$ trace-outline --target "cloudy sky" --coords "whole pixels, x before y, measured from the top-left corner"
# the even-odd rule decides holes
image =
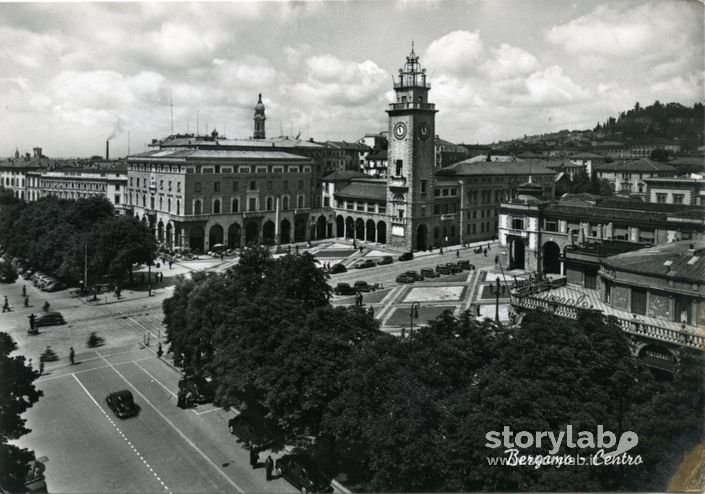
[[[260,91],[267,107],[267,136],[298,134],[318,140],[352,140],[387,127],[386,107],[392,97],[392,78],[404,61],[413,41],[432,82],[430,100],[437,104],[436,130],[442,137],[455,142],[482,143],[550,131],[587,128],[634,105],[676,101],[688,105],[704,100],[703,3],[695,0],[577,0],[378,1],[372,2],[96,3],[0,4],[0,157],[41,145],[48,157],[102,155],[105,139],[113,135],[112,156],[128,152],[128,131],[131,153],[143,151],[147,142],[171,133],[170,101],[173,97],[174,132],[216,129],[230,137],[251,136],[253,107]]]

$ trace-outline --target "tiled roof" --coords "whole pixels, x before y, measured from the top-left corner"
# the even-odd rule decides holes
[[[655,171],[676,172],[675,168],[669,165],[644,158],[637,161],[630,161],[624,162],[620,161],[611,163],[597,163],[593,165],[593,170],[598,171],[635,172],[651,172]]]
[[[326,144],[330,146],[335,148],[346,149],[351,149],[364,152],[365,151],[369,151],[371,148],[365,144],[356,142],[336,141],[326,141],[325,145]]]
[[[436,171],[436,175],[440,176],[444,175],[461,176],[486,175],[554,175],[556,172],[547,168],[541,164],[521,161],[507,162],[493,162],[465,160]]]
[[[386,201],[386,181],[383,179],[370,179],[366,180],[357,180],[353,181],[348,185],[339,191],[336,191],[335,196],[340,197],[360,199],[365,199],[377,201]]]
[[[365,174],[357,171],[347,170],[333,172],[321,179],[324,181],[330,182],[343,181],[349,181],[355,178],[363,178],[367,176]]]
[[[702,283],[705,278],[705,241],[695,242],[686,240],[667,244],[663,244],[617,255],[604,259],[603,263],[607,266],[616,270],[632,272],[672,279],[677,279],[689,282]],[[694,247],[694,253],[689,252],[690,246]]]
[[[201,138],[191,137],[185,137],[169,138],[163,139],[160,143],[164,148],[173,147],[189,147],[212,148],[218,147],[243,148],[274,148],[278,147],[289,148],[317,148],[324,149],[325,145],[311,141],[286,137],[282,137],[259,139],[218,139],[217,141]]]
[[[251,151],[253,150],[205,149],[164,148],[166,149],[154,150],[127,157],[129,161],[138,161],[143,159],[158,160],[164,160],[166,161],[175,159],[188,161],[197,160],[240,160],[244,161],[259,160],[280,160],[306,163],[311,162],[311,158],[292,154],[281,151],[263,150]]]
[[[604,156],[594,153],[587,152],[583,152],[581,153],[577,153],[573,155],[569,156],[569,159],[574,159],[593,160],[591,159],[600,160],[604,160]]]
[[[700,207],[685,205],[661,204],[627,200],[621,201],[610,198],[599,201],[595,206],[589,198],[566,197],[557,202],[548,204],[544,209],[545,215],[573,219],[579,219],[585,221],[592,219],[601,222],[607,221],[622,224],[637,222],[644,224],[666,224],[669,217],[674,217],[697,220],[699,216],[691,216],[690,211],[701,211]]]
[[[387,160],[388,158],[388,151],[386,150],[378,150],[368,154],[365,159],[366,161],[379,160]]]

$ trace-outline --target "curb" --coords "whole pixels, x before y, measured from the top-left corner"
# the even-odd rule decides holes
[[[353,494],[351,493],[353,492],[346,488],[336,480],[334,478],[331,482],[331,485],[336,489],[344,493],[345,494]]]

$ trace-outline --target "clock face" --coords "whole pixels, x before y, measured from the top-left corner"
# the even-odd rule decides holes
[[[424,122],[419,125],[419,127],[418,131],[421,138],[422,139],[426,139],[429,137],[430,133],[430,129],[429,125],[425,122]]]
[[[407,130],[406,125],[402,122],[398,122],[394,127],[394,134],[397,139],[403,139],[406,135]]]

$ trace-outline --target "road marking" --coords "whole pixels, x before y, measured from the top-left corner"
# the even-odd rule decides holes
[[[174,393],[156,378],[145,369],[136,361],[132,362],[150,377],[150,378],[161,386],[169,393],[174,397],[178,396]]]
[[[202,415],[216,411],[222,409],[222,407],[218,407],[202,412],[196,412],[194,409],[193,412],[197,415]]]
[[[241,487],[230,478],[192,441],[170,420],[140,391],[121,373],[117,369],[104,359],[106,362],[123,380],[129,386],[168,424],[207,462],[231,485],[236,488],[239,493],[244,494],[245,492]],[[101,354],[96,351],[99,356]]]
[[[70,377],[75,374],[81,374],[90,372],[102,369],[109,368],[110,365],[104,365],[92,368],[76,371],[74,372],[56,376],[48,377],[34,381],[38,384],[62,378]],[[124,365],[141,361],[155,359],[151,356],[138,359],[131,360],[118,362],[112,365]],[[54,369],[64,368],[62,367],[56,367]],[[100,360],[98,358],[90,360]],[[78,363],[87,362],[87,360]],[[118,354],[116,354],[109,356],[114,356]],[[123,353],[129,353],[128,351]]]
[[[121,430],[117,426],[99,403],[95,399],[92,395],[78,378],[74,375],[72,375],[84,391],[102,413],[109,421],[124,440],[128,442],[137,455],[144,463],[154,475],[164,488],[169,494],[173,494],[160,478],[157,473],[153,471],[152,467],[143,459],[141,455],[129,442]]]

